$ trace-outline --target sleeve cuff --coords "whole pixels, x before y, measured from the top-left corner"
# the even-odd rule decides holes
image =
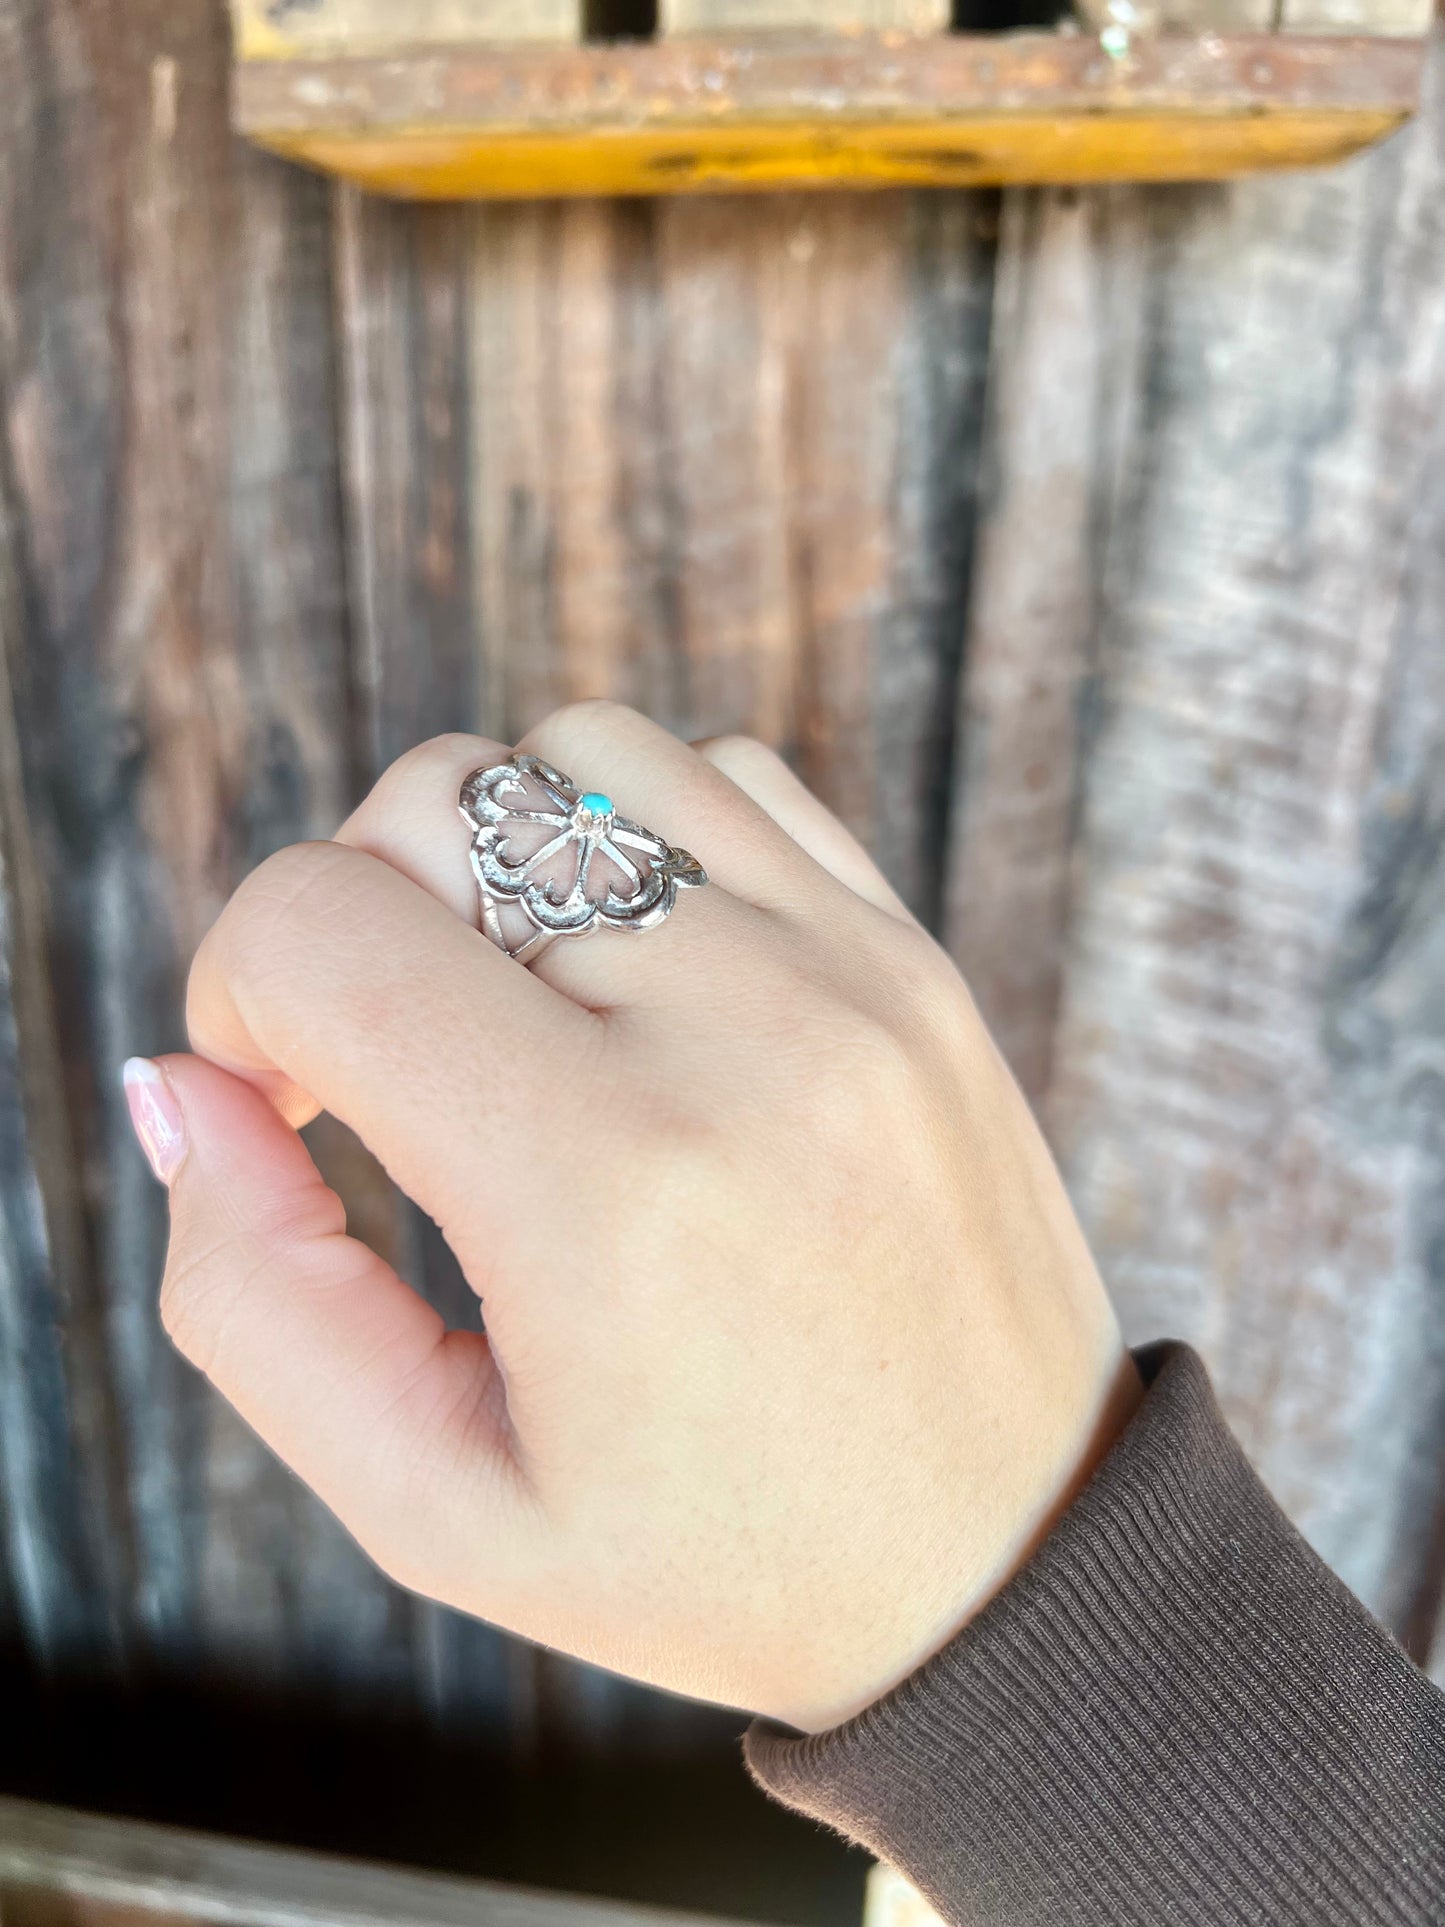
[[[1295,1532],[1255,1475],[1223,1421],[1201,1361],[1185,1346],[1159,1346],[1137,1354],[1147,1393],[1126,1433],[1026,1567],[941,1651],[891,1693],[846,1724],[814,1737],[755,1721],[745,1740],[746,1763],[764,1789],[895,1863],[950,1921],[1000,1927],[1152,1927],[1162,1923],[1422,1923],[1445,1915],[1445,1701]]]

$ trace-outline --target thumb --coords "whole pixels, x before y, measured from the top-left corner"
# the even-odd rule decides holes
[[[342,1202],[326,1185],[296,1130],[248,1083],[193,1055],[131,1060],[123,1073],[132,1119],[153,1171],[170,1192],[171,1235],[161,1295],[161,1317],[173,1342],[394,1577],[427,1593],[454,1589],[447,1548],[476,1543],[478,1523],[490,1524],[516,1466],[510,1455],[502,1380],[483,1333],[450,1330],[377,1254],[347,1234]]]

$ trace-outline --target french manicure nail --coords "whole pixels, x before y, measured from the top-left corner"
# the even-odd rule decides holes
[[[138,1057],[127,1060],[122,1070],[123,1083],[133,1127],[155,1177],[168,1188],[183,1163],[187,1147],[184,1120],[178,1100],[160,1067],[152,1060]]]

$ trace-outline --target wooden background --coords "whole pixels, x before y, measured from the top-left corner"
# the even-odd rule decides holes
[[[1205,1348],[1247,1445],[1303,1530],[1420,1655],[1445,1672],[1445,95],[1438,62],[1420,123],[1385,149],[1332,173],[1191,189],[967,193],[413,210],[372,203],[239,148],[226,132],[226,27],[215,0],[104,0],[0,0],[0,1546],[0,1691],[21,1715],[2,1766],[10,1790],[798,1921],[847,1919],[857,1862],[749,1794],[734,1757],[735,1720],[624,1687],[396,1593],[171,1354],[154,1313],[165,1212],[130,1140],[116,1073],[125,1054],[177,1046],[186,959],[237,878],[278,844],[328,831],[394,753],[449,726],[510,737],[559,699],[610,692],[689,733],[742,729],[767,737],[887,860],[956,954],[1050,1131],[1132,1336],[1182,1333]],[[445,1303],[460,1289],[445,1259],[350,1141],[323,1129],[322,1151],[362,1230]]]

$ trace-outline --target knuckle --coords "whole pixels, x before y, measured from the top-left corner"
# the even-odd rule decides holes
[[[308,1184],[284,1191],[267,1200],[262,1223],[268,1244],[285,1253],[299,1275],[311,1276],[312,1260],[328,1255],[334,1264],[337,1254],[329,1248],[347,1232],[347,1208],[337,1191],[326,1184]],[[352,1254],[369,1260],[370,1253],[347,1239],[344,1249]]]
[[[429,780],[441,777],[451,778],[460,770],[463,774],[491,758],[497,746],[468,732],[454,731],[440,734],[425,740],[404,752],[388,767],[381,781],[389,789],[401,783],[409,787],[417,777]]]
[[[193,1040],[219,1002],[243,1010],[253,997],[292,983],[297,964],[316,954],[318,945],[355,921],[354,899],[369,861],[340,843],[318,842],[288,846],[270,857],[243,881],[198,949],[191,968],[187,998]]]
[[[160,1317],[163,1329],[178,1352],[207,1377],[215,1379],[222,1319],[218,1316],[220,1297],[227,1288],[220,1276],[215,1252],[204,1249],[190,1251],[173,1247],[168,1259],[160,1292]],[[244,1278],[236,1288],[243,1293],[247,1285]]]
[[[787,772],[787,765],[777,753],[758,739],[739,733],[717,736],[700,746],[707,759],[726,776],[745,779],[750,776],[771,777]]]
[[[632,721],[636,712],[609,698],[596,697],[580,699],[554,710],[533,733],[539,740],[567,744],[585,745],[616,734],[620,725]]]
[[[389,764],[337,832],[337,841],[368,848],[377,840],[413,824],[433,833],[439,803],[449,809],[455,804],[462,781],[473,769],[492,766],[510,754],[504,746],[484,737],[458,731],[440,734],[412,746]]]
[[[807,1136],[832,1159],[847,1165],[859,1151],[870,1155],[881,1131],[889,1134],[915,1117],[925,1098],[929,1075],[925,1050],[919,1049],[906,1024],[896,1021],[892,1012],[874,1010],[841,996],[816,1002],[810,1020],[806,1072],[797,1085],[804,1117],[799,1120]]]
[[[334,842],[313,842],[288,846],[270,857],[241,883],[216,928],[224,940],[226,956],[233,960],[263,961],[294,934],[313,931],[318,923],[329,921],[357,886],[359,860],[357,854]]]
[[[936,1053],[958,1043],[972,1041],[987,1030],[968,985],[954,960],[926,931],[916,928],[903,931],[910,965],[903,978],[903,992],[899,1007],[900,1019]]]
[[[288,845],[275,852],[248,874],[232,897],[229,914],[234,922],[250,921],[288,912],[291,907],[307,898],[317,882],[338,860],[339,846],[329,842],[315,841]]]
[[[849,1097],[848,1114],[853,1121],[872,1121],[881,1112],[890,1116],[911,1110],[924,1069],[908,1037],[890,1018],[854,1009],[841,1029],[841,1042],[837,1057],[836,1086]]]

